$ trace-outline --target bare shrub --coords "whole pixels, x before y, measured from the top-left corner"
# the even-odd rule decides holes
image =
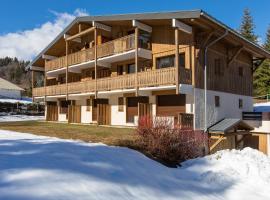
[[[140,117],[136,131],[137,135],[139,136],[138,142],[139,148],[145,152],[146,154],[159,161],[170,166],[177,166],[180,162],[203,155],[204,153],[204,147],[208,140],[208,136],[202,131],[196,131],[189,129],[181,129],[180,126],[174,125],[171,122],[171,121],[165,118],[154,118],[147,116],[143,116],[145,117]]]

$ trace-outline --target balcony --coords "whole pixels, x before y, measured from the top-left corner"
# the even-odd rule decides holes
[[[98,64],[102,66],[108,63],[115,62],[123,60],[131,59],[131,58],[135,57],[135,36],[136,35],[133,34],[123,37],[101,44],[97,46],[97,52]],[[60,73],[65,73],[66,61],[67,60],[70,72],[77,72],[85,68],[89,67],[94,66],[94,57],[95,55],[94,48],[90,48],[88,49],[79,51],[68,55],[66,59],[66,56],[65,56],[46,62],[45,67],[45,71],[48,72],[48,76],[53,76]],[[139,55],[147,58],[151,58],[151,53],[149,56],[149,51],[145,49],[139,49]]]
[[[44,96],[65,95],[67,92],[66,90],[68,89],[68,94],[72,94],[89,93],[95,91],[95,80],[90,80],[86,81],[76,82],[71,83],[49,86],[41,88],[33,88],[33,97]],[[138,73],[138,88],[149,87],[166,86],[171,85],[175,85],[176,82],[175,77],[176,70],[176,67],[167,68],[147,71]],[[130,74],[113,77],[109,77],[97,79],[97,91],[108,91],[122,89],[134,89],[136,86],[136,73]],[[185,84],[191,84],[191,70],[183,68],[180,68],[179,74],[180,79],[180,83]]]

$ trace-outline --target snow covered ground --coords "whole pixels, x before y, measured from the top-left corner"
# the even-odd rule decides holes
[[[4,116],[0,116],[0,122],[4,122],[19,121],[24,121],[39,120],[43,120],[45,119],[44,116],[37,116],[21,115],[2,115]]]
[[[0,130],[0,199],[25,200],[73,200],[96,199],[100,200],[139,199],[151,200],[162,199],[170,200],[175,199],[214,200],[219,199],[223,200],[270,199],[270,158],[255,150],[248,148],[241,151],[235,150],[230,150],[221,151],[213,155],[185,162],[181,168],[171,169],[149,159],[138,152],[126,148],[112,147],[101,144],[59,139]]]

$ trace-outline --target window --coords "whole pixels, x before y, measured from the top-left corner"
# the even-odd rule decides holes
[[[95,70],[91,71],[91,75],[92,79],[95,79],[95,71],[93,71]]]
[[[143,30],[139,30],[139,47],[142,48],[147,49],[151,49],[151,35],[150,33]]]
[[[220,107],[220,97],[219,96],[215,96],[215,107]]]
[[[124,110],[124,97],[119,97],[118,100],[118,110],[119,112],[123,112]]]
[[[130,64],[126,67],[129,67],[127,69],[127,73],[130,74],[135,73],[135,64],[133,63],[134,64]]]
[[[214,65],[215,75],[222,76],[224,75],[223,67],[221,61],[221,59],[215,59],[214,61]]]
[[[243,67],[239,67],[238,70],[239,76],[242,77],[243,77]]]
[[[60,114],[67,114],[68,110],[68,105],[71,103],[68,101],[60,101]]]
[[[91,111],[91,99],[87,99],[86,102],[86,111]]]
[[[170,67],[174,67],[175,65],[175,56],[174,54],[172,55],[162,57],[158,57],[156,60],[156,65],[158,69]],[[179,55],[179,66],[181,67],[185,67],[185,55],[186,54],[182,53],[180,54]]]
[[[117,68],[117,75],[123,75],[123,65],[118,65]]]
[[[239,99],[239,107],[240,109],[243,108],[243,100],[241,99]]]

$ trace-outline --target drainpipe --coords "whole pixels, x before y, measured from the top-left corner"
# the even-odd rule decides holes
[[[208,48],[210,47],[226,36],[228,35],[228,30],[226,29],[225,33],[215,40],[213,41],[205,47],[204,56],[204,104],[205,102],[204,109],[204,132],[207,132],[208,125],[206,124],[208,124],[207,115],[207,56]]]

